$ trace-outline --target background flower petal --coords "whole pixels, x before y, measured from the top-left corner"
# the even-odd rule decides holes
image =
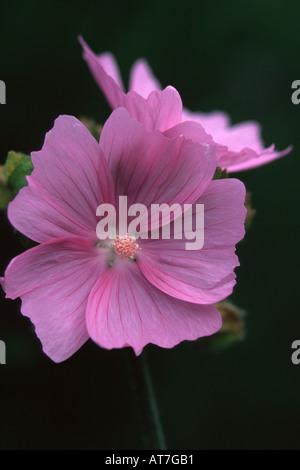
[[[118,81],[115,81],[116,75],[111,67],[106,72],[105,65],[107,65],[107,61],[103,64],[101,61],[101,55],[97,56],[89,47],[85,42],[82,37],[79,37],[79,41],[83,48],[83,56],[96,82],[103,92],[110,105],[113,109],[124,105],[123,101],[125,94],[122,89]],[[113,76],[109,75],[112,74]]]
[[[162,89],[161,85],[155,77],[147,61],[143,59],[139,59],[133,64],[130,75],[129,90],[131,91],[135,91],[141,95],[142,97],[147,98],[151,92],[155,90],[157,91]]]
[[[106,52],[99,55],[98,54],[98,59],[106,74],[113,78],[113,79],[119,87],[124,91],[124,87],[120,73],[118,65],[114,56],[109,52]]]
[[[208,134],[211,134],[214,138],[214,133],[221,129],[225,128],[230,125],[230,118],[225,112],[221,111],[215,111],[208,113],[192,112],[184,108],[182,115],[182,122],[189,121],[194,121],[202,125]]]
[[[183,113],[183,120],[193,120],[201,124],[207,133],[211,135],[217,144],[218,166],[230,172],[243,171],[261,166],[286,155],[292,151],[292,145],[280,152],[276,151],[274,145],[266,149],[261,136],[261,126],[256,122],[244,122],[231,126],[229,117],[224,113],[219,111],[210,113],[194,113],[184,110]]]
[[[131,116],[144,124],[147,130],[159,129],[163,131],[181,122],[182,112],[182,104],[180,96],[176,89],[170,86],[161,91],[153,90],[149,95],[148,91],[150,84],[150,75],[143,65],[143,73],[140,66],[133,70],[133,75],[134,83],[142,94],[134,90],[124,93],[116,75],[116,69],[111,62],[107,70],[107,60],[103,63],[101,56],[97,56],[87,45],[81,37],[79,39],[84,51],[84,58],[96,82],[101,89],[113,110],[122,106],[129,111]],[[144,89],[141,83],[141,74],[147,75],[147,83]]]

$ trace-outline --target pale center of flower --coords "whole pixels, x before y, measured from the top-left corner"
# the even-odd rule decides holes
[[[127,233],[125,237],[121,237],[118,235],[116,235],[116,239],[111,244],[114,248],[115,254],[119,256],[122,259],[128,259],[126,258],[134,259],[134,256],[136,252],[141,250],[141,249],[138,243],[136,243],[136,238],[132,236],[130,236]]]

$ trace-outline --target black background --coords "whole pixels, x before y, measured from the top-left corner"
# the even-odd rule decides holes
[[[7,152],[12,149],[27,153],[41,148],[45,133],[59,114],[88,115],[100,122],[107,120],[110,110],[81,57],[82,53],[76,37],[81,34],[96,52],[111,51],[116,55],[125,83],[131,66],[136,57],[146,57],[163,86],[171,84],[180,91],[185,107],[195,111],[221,109],[228,112],[234,122],[256,120],[262,124],[264,141],[268,146],[275,141],[278,150],[294,144],[293,154],[262,168],[238,174],[252,193],[257,214],[251,230],[238,248],[241,266],[238,270],[238,282],[232,298],[235,303],[247,311],[247,335],[244,341],[218,354],[211,354],[185,342],[172,350],[163,350],[151,345],[146,348],[168,446],[172,449],[299,449],[300,393],[300,368],[291,363],[291,343],[300,337],[299,302],[299,136],[300,107],[291,103],[291,83],[300,78],[299,51],[300,4],[298,0],[213,1],[160,1],[144,2],[132,1],[30,1],[1,3],[0,54],[0,79],[6,82],[8,103],[0,108],[0,161],[4,162]],[[19,314],[19,301],[4,300],[1,292],[0,337],[7,344],[7,364],[0,367],[0,449],[140,449],[146,446],[141,432],[140,411],[130,380],[125,350],[105,351],[90,341],[67,362],[56,365],[43,355],[39,342],[29,321]],[[3,214],[1,220],[1,274],[11,258],[21,252],[22,248]]]

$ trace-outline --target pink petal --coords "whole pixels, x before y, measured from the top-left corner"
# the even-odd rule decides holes
[[[155,78],[149,65],[147,61],[143,59],[138,59],[134,64],[131,71],[130,78],[129,90],[135,91],[143,97],[147,98],[152,91],[157,90],[155,91],[161,90],[161,86],[157,79]]]
[[[164,135],[169,138],[173,138],[182,135],[186,138],[191,140],[194,142],[206,143],[211,145],[215,143],[214,142],[211,135],[207,134],[203,126],[198,123],[194,121],[187,121],[180,123],[164,132]]]
[[[182,108],[180,96],[174,88],[168,87],[160,93],[161,86],[154,76],[147,62],[141,59],[134,64],[130,79],[130,93],[124,94],[118,69],[114,59],[111,55],[97,56],[91,51],[82,38],[79,38],[84,50],[84,56],[95,79],[113,108],[124,107],[129,111],[130,115],[143,123],[148,130],[158,129],[163,132],[183,121],[194,121],[202,125],[206,133],[212,136],[216,146],[218,165],[230,172],[250,169],[266,164],[287,154],[293,150],[291,146],[280,152],[274,150],[274,146],[265,150],[260,134],[260,129],[257,123],[244,123],[230,127],[230,121],[228,115],[223,112],[217,111],[210,113],[194,113]]]
[[[116,264],[103,275],[94,287],[90,295],[87,308],[87,329],[92,339],[101,346],[108,349],[130,346],[135,350],[136,354],[140,354],[145,344],[152,343],[165,348],[170,348],[184,340],[194,340],[200,337],[213,334],[221,328],[221,318],[218,311],[212,306],[197,305],[175,299],[158,290],[147,281],[141,273],[136,263],[129,261]]]
[[[181,99],[177,91],[172,87],[168,87],[162,91],[152,91],[146,99],[135,91],[130,91],[126,95],[117,83],[105,70],[101,63],[101,56],[95,55],[81,37],[80,40],[84,53],[84,57],[95,80],[103,92],[112,108],[114,109],[120,107],[127,109],[131,116],[144,124],[147,130],[159,129],[163,131],[181,122],[182,108],[182,104]]]
[[[275,151],[274,145],[267,149],[264,148],[261,136],[261,126],[255,122],[245,122],[233,126],[216,131],[215,136],[216,141],[225,145],[228,147],[228,152],[225,152],[219,159],[218,163],[222,168],[226,168],[228,172],[246,170],[252,168],[258,167],[283,156],[290,152],[293,148],[289,147],[285,151],[279,152]]]
[[[111,53],[107,52],[98,56],[98,60],[108,76],[110,76],[123,91],[125,89],[124,88],[121,77],[117,62],[116,62],[115,58]]]
[[[74,117],[68,116],[60,116],[55,122],[53,129],[46,135],[44,146],[41,151],[32,153],[32,159],[34,166],[34,171],[28,179],[29,185],[21,190],[17,197],[9,204],[8,215],[11,222],[19,231],[35,241],[40,242],[71,235],[84,236],[95,239],[96,235],[96,209],[101,202],[114,203],[112,179],[105,159],[101,152],[99,145],[84,125]]]
[[[189,120],[193,120],[201,124],[207,133],[211,135],[216,143],[224,148],[217,146],[218,165],[230,172],[241,171],[262,166],[291,152],[292,148],[291,146],[281,152],[275,151],[274,144],[269,148],[265,149],[261,136],[261,126],[255,122],[246,122],[231,126],[229,118],[225,113],[219,112],[220,111],[206,114],[202,113],[194,113],[184,110],[183,113],[183,121]]]
[[[140,95],[134,91],[127,93],[123,106],[128,110],[131,116],[143,124],[147,130],[153,130],[157,129],[163,132],[181,122],[182,108],[182,104],[180,96],[176,89],[170,86],[161,91],[154,91],[150,93],[147,99],[145,99]]]
[[[105,255],[97,248],[87,241],[81,238],[66,238],[45,243],[29,250],[12,260],[6,271],[4,280],[2,284],[8,298],[22,297],[22,313],[29,318],[35,326],[37,335],[41,340],[44,352],[57,363],[66,359],[76,352],[88,339],[85,321],[85,314],[88,296],[98,278],[107,268],[107,260]]]
[[[235,284],[235,276],[234,269],[238,264],[238,259],[235,253],[235,244],[244,237],[244,223],[246,212],[244,204],[245,200],[245,187],[239,180],[231,179],[213,181],[199,199],[196,204],[204,204],[204,245],[201,250],[189,251],[185,248],[186,239],[178,240],[138,240],[142,250],[136,254],[139,267],[149,282],[166,293],[179,299],[190,302],[205,304],[215,303],[230,295]]]
[[[229,116],[225,113],[221,111],[216,111],[209,113],[191,112],[184,108],[182,115],[182,122],[189,121],[194,121],[202,125],[206,132],[214,137],[215,137],[215,133],[224,128],[228,127],[230,124],[230,120]]]
[[[104,126],[100,138],[100,146],[107,159],[113,178],[116,190],[116,195],[128,196],[128,204],[141,203],[149,207],[152,203],[181,204],[186,202],[193,203],[205,191],[213,176],[216,165],[215,147],[213,145],[193,143],[182,136],[171,139],[167,138],[158,131],[147,132],[140,123],[130,117],[127,111],[122,108],[114,111]]]
[[[227,145],[232,152],[239,152],[243,148],[251,148],[255,152],[261,152],[264,148],[260,138],[261,132],[261,127],[258,123],[254,122],[246,122],[231,126],[220,128],[215,130],[215,134],[216,138],[219,142]]]
[[[123,103],[125,94],[119,85],[109,73],[107,73],[101,62],[101,55],[100,57],[93,53],[93,52],[85,42],[81,36],[79,40],[83,48],[83,56],[86,61],[89,68],[96,82],[103,92],[110,105],[113,109],[125,105]]]
[[[221,145],[215,142],[210,134],[206,132],[206,131],[202,125],[195,121],[185,121],[165,131],[164,134],[166,137],[173,138],[177,136],[183,135],[186,139],[190,139],[193,143],[206,143],[210,145],[214,145],[216,149],[217,156],[221,155],[228,150],[226,146]]]
[[[271,147],[262,151],[258,153],[254,152],[251,148],[245,148],[240,152],[230,152],[224,154],[222,159],[219,160],[218,164],[223,168],[226,166],[228,173],[247,170],[256,168],[269,163],[282,157],[288,154],[293,150],[293,146],[290,146],[281,152],[275,151],[273,144]]]

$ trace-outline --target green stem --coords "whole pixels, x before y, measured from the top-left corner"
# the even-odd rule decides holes
[[[149,449],[158,450],[167,450],[166,442],[162,425],[158,406],[152,381],[151,374],[149,369],[145,352],[143,352],[141,356],[136,357],[131,350],[128,350],[128,355],[130,370],[134,380],[134,388],[140,403],[142,418],[142,425],[144,432],[145,444]]]

